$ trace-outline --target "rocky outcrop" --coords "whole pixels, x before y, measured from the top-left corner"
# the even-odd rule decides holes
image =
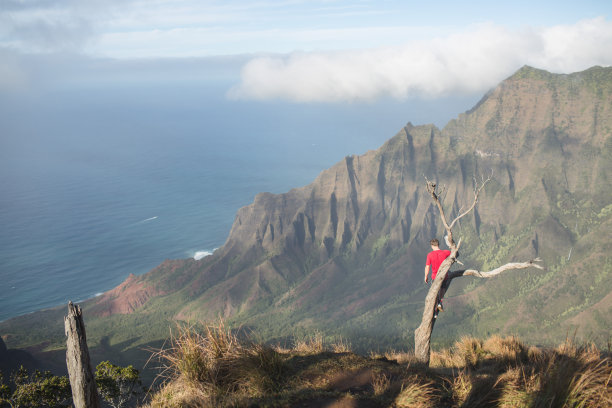
[[[390,243],[395,247],[408,243],[415,232],[411,228],[415,211],[424,211],[419,206],[418,185],[415,180],[418,168],[429,167],[429,158],[414,159],[415,143],[428,146],[429,136],[421,139],[423,132],[409,125],[377,151],[371,151],[361,156],[349,156],[333,167],[322,172],[313,183],[308,186],[279,195],[264,193],[257,196],[252,204],[239,210],[225,247],[242,249],[256,245],[268,253],[294,252],[315,254],[319,260],[325,261],[340,253],[358,251],[368,239],[382,235],[391,235]]]

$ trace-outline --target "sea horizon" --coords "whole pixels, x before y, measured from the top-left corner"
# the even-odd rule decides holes
[[[420,100],[402,101],[390,100],[344,104],[303,104],[235,101],[225,97],[231,83],[152,82],[144,84],[91,85],[54,89],[17,99],[0,94],[2,137],[0,188],[5,192],[0,199],[0,275],[5,289],[0,296],[0,321],[71,302],[82,302],[116,287],[131,273],[138,275],[148,272],[165,260],[205,256],[224,244],[238,208],[250,204],[258,192],[282,193],[311,183],[318,174],[349,155],[358,155],[381,146],[409,121],[415,124],[434,123],[439,127],[477,103],[478,95],[449,98],[443,102]]]

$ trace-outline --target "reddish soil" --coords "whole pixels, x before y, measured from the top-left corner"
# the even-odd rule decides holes
[[[146,303],[150,298],[164,294],[150,286],[146,286],[144,282],[140,281],[137,276],[131,274],[124,282],[112,290],[107,292],[98,299],[91,313],[101,317],[109,316],[115,314],[130,314]]]

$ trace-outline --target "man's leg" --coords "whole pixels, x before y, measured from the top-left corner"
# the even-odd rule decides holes
[[[445,278],[441,287],[437,300],[436,304],[437,306],[436,307],[438,311],[444,311],[443,307],[442,302],[443,297],[448,288],[450,283],[450,279]]]

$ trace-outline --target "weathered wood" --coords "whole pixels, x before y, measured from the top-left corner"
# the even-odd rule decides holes
[[[439,268],[436,277],[432,283],[425,300],[425,304],[421,324],[415,331],[415,355],[418,361],[426,365],[429,365],[430,353],[430,341],[435,321],[434,314],[436,306],[436,302],[442,286],[451,266],[455,261],[457,250],[456,246],[453,252],[451,249],[451,255],[445,259]]]
[[[530,267],[534,267],[539,269],[543,269],[542,266],[537,264],[537,262],[541,262],[541,258],[535,258],[535,259],[525,262],[509,263],[490,271],[483,272],[471,269],[465,270],[460,270],[449,272],[448,277],[452,279],[463,276],[473,276],[481,278],[489,278],[497,275],[505,271],[509,270],[524,269]]]
[[[474,276],[482,278],[488,278],[509,270],[533,267],[544,269],[536,263],[541,259],[535,259],[527,262],[515,263],[509,263],[488,272],[481,272],[472,269],[448,272],[458,256],[458,250],[461,245],[461,239],[457,245],[453,239],[452,228],[458,220],[465,216],[475,208],[481,191],[491,178],[483,179],[480,186],[476,185],[474,189],[474,199],[470,207],[465,211],[459,214],[452,222],[448,222],[441,202],[439,198],[441,194],[436,184],[426,179],[427,190],[440,212],[440,216],[447,235],[447,244],[450,248],[451,252],[450,256],[442,263],[426,297],[421,324],[415,331],[415,356],[422,364],[429,365],[431,336],[435,321],[434,315],[441,290],[444,284],[447,288],[453,279],[462,276]]]
[[[68,315],[64,317],[65,332],[67,339],[67,343],[66,360],[73,397],[73,403],[76,408],[99,408],[100,404],[96,388],[95,379],[92,369],[86,339],[85,327],[83,321],[81,308],[69,301],[68,308]]]

